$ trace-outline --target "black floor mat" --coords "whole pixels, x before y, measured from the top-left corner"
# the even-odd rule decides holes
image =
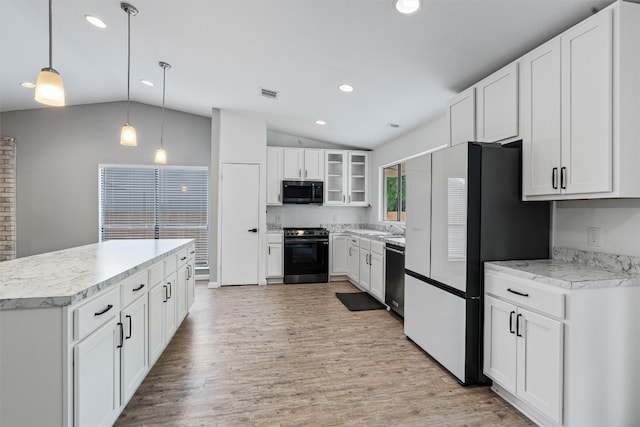
[[[381,309],[385,308],[385,305],[381,303],[369,294],[365,292],[357,292],[355,293],[335,293],[336,297],[351,311],[360,311]]]

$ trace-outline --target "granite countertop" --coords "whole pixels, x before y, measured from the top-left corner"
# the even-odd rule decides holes
[[[405,247],[405,237],[401,235],[392,233],[375,230],[361,229],[348,229],[343,231],[343,233],[380,241],[386,243],[388,242],[401,247]]]
[[[636,286],[640,285],[640,274],[626,271],[600,267],[557,259],[542,259],[537,260],[497,261],[485,263],[485,271],[493,271],[502,272],[538,282],[573,290],[613,287]]]
[[[105,289],[120,282],[125,278],[150,266],[161,258],[178,252],[192,243],[192,239],[165,239],[151,240],[115,240],[57,251],[8,261],[0,262],[0,310],[64,306],[76,303]]]

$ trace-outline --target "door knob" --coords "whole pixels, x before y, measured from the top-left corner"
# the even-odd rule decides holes
[[[249,229],[248,232],[250,232],[257,233],[258,229],[256,228],[252,228],[254,229]]]

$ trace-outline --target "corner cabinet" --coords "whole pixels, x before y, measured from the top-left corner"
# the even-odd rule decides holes
[[[332,206],[368,206],[368,181],[369,153],[362,151],[326,150],[325,155],[326,162],[325,166],[324,189],[324,204]]]
[[[458,144],[476,140],[476,106],[475,87],[471,87],[450,100],[447,107],[447,118],[449,130],[449,146],[453,146]]]
[[[556,200],[602,198],[640,197],[640,170],[636,164],[640,154],[640,146],[637,142],[640,131],[640,104],[636,103],[640,96],[640,59],[637,54],[640,49],[640,5],[628,2],[616,2],[568,30],[561,35],[524,56],[522,60],[523,198],[527,200]]]
[[[267,205],[282,205],[282,186],[284,166],[283,165],[283,149],[279,147],[267,147],[267,163],[266,168],[267,190],[267,197],[266,201]]]

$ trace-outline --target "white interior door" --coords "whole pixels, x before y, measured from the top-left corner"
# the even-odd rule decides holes
[[[221,228],[221,252],[220,279],[221,285],[258,284],[259,274],[260,251],[258,230],[259,224],[259,164],[230,164],[224,163],[222,167]]]

